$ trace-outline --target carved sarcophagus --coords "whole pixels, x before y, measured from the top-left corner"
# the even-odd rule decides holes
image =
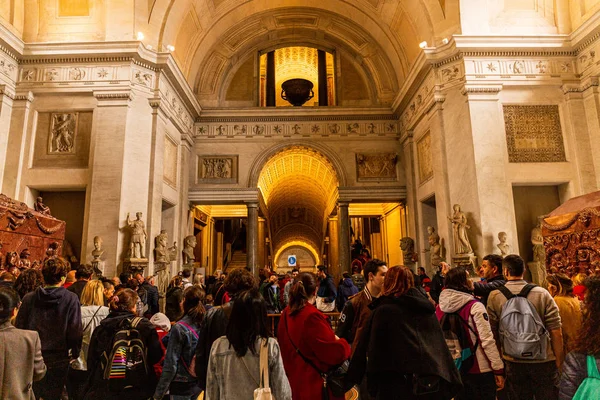
[[[65,234],[66,223],[51,216],[47,207],[40,212],[29,208],[26,204],[12,199],[0,193],[0,264],[4,270],[16,267],[21,269],[40,266],[46,256],[60,255]]]
[[[542,231],[546,256],[546,268],[549,273],[561,272],[570,275],[580,272],[589,274],[600,268],[600,191],[570,199],[545,217],[542,224]]]

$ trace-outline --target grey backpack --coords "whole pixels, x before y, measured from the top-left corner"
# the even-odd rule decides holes
[[[547,357],[547,349],[549,334],[543,323],[540,316],[533,305],[527,298],[528,294],[537,285],[527,284],[518,295],[514,295],[509,289],[503,286],[499,288],[502,293],[508,300],[503,307],[500,315],[499,328],[500,339],[504,353],[516,359],[527,360],[545,360]]]

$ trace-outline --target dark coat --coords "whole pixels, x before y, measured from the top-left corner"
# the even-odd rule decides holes
[[[88,282],[87,280],[80,280],[75,282],[66,289],[71,292],[76,294],[79,299],[81,300],[81,296],[83,291],[85,287]]]
[[[327,274],[325,278],[320,281],[317,293],[317,296],[324,298],[326,303],[330,303],[336,300],[337,292],[331,275]]]
[[[350,297],[356,295],[359,291],[355,285],[350,277],[343,279],[341,284],[338,287],[338,291],[337,295],[336,304],[337,309],[341,312],[343,310],[344,306]]]
[[[460,376],[448,349],[440,326],[435,315],[435,308],[423,294],[415,288],[411,288],[407,293],[399,297],[382,297],[374,300],[371,306],[373,313],[353,356],[348,376],[349,381],[354,384],[360,383],[366,370],[369,392],[375,397],[384,385],[387,392],[404,393],[407,387],[406,382],[411,382],[413,373],[419,376],[437,376],[441,378],[441,391],[435,395],[436,400],[451,399],[460,389],[462,385]],[[390,380],[389,376],[396,376],[396,379]],[[395,386],[397,390],[390,390]]]
[[[157,287],[152,285],[145,281],[142,286],[145,290],[147,294],[146,301],[148,308],[147,314],[151,316],[159,312],[159,295]]]
[[[486,307],[487,305],[488,299],[491,292],[505,285],[506,281],[505,277],[501,275],[498,275],[484,282],[474,282],[474,295],[480,297],[481,297],[481,301]]]
[[[180,319],[183,315],[183,311],[181,307],[181,303],[183,300],[183,289],[179,287],[173,287],[168,289],[166,293],[165,308],[165,313],[171,322],[175,322]]]
[[[70,350],[72,358],[78,358],[80,353],[82,337],[81,308],[77,295],[61,287],[47,288],[40,287],[24,297],[15,321],[15,326],[20,329],[37,331],[40,337],[43,357],[46,363],[68,359]]]
[[[93,332],[90,343],[87,362],[90,378],[86,392],[86,399],[113,399],[144,400],[153,396],[156,387],[157,379],[153,367],[162,357],[162,349],[154,325],[148,320],[143,317],[137,326],[147,351],[146,361],[148,368],[148,379],[142,390],[138,389],[127,393],[111,393],[108,388],[107,381],[103,379],[103,370],[101,364],[102,356],[104,352],[110,353],[113,346],[113,337],[119,329],[120,323],[127,318],[133,319],[136,315],[127,311],[112,311]]]
[[[444,286],[444,275],[440,272],[442,271],[438,271],[433,277],[431,281],[430,288],[430,295],[435,302],[439,304],[439,297]]]

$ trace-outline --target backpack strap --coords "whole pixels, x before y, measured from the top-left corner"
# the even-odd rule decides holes
[[[502,286],[497,289],[507,298],[505,299],[509,300],[515,296],[509,289],[504,286]]]
[[[532,289],[536,287],[538,285],[532,284],[526,284],[518,295],[520,297],[527,298],[528,294],[530,293]]]
[[[134,317],[130,322],[131,328],[136,328],[137,325],[141,322],[142,318],[140,317]]]
[[[185,327],[191,331],[194,336],[195,336],[198,340],[199,336],[195,329],[188,324],[182,321],[177,322],[177,323]]]

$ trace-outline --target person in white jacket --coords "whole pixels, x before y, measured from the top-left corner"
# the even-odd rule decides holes
[[[92,280],[87,283],[83,290],[81,297],[81,313],[83,334],[81,350],[79,357],[71,362],[67,380],[67,388],[69,399],[79,400],[83,399],[84,391],[88,377],[87,358],[90,341],[93,332],[103,319],[107,317],[109,313],[109,308],[104,306],[104,286],[102,282],[98,280]]]
[[[465,390],[454,400],[496,400],[496,390],[501,390],[504,386],[504,365],[498,350],[484,305],[473,296],[473,282],[469,279],[466,269],[462,267],[457,267],[450,270],[445,276],[444,289],[440,294],[439,303],[435,312],[440,321],[445,314],[458,314],[463,320],[468,322],[470,328],[469,332],[471,344],[479,343],[476,350],[473,366],[467,371],[463,371],[462,378]]]

